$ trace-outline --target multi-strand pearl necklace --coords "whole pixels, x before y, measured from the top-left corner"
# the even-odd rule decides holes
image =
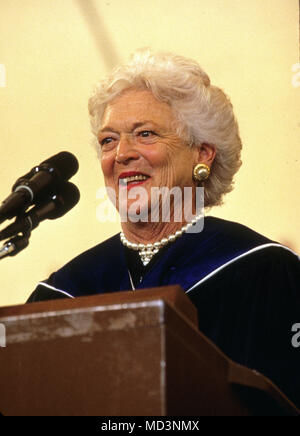
[[[144,266],[145,266],[150,262],[154,255],[158,253],[161,248],[172,242],[173,242],[189,229],[192,226],[196,224],[196,222],[203,216],[202,214],[197,216],[189,223],[184,226],[179,230],[172,234],[166,238],[162,238],[160,241],[150,244],[133,243],[127,240],[123,232],[120,233],[120,237],[122,244],[130,249],[134,250],[139,252],[139,255]]]

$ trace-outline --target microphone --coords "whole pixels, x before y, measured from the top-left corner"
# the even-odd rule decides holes
[[[80,193],[77,187],[72,182],[64,182],[59,188],[58,194],[53,194],[50,200],[47,201],[34,207],[27,213],[17,218],[16,221],[8,226],[0,232],[0,240],[6,239],[19,233],[27,233],[36,228],[40,222],[46,219],[55,219],[63,216],[77,204],[80,198]]]
[[[8,256],[14,256],[17,254],[29,245],[29,236],[25,235],[20,236],[18,235],[13,238],[7,242],[5,244],[0,250],[0,260],[5,257]]]
[[[75,156],[68,152],[61,152],[44,161],[39,165],[35,167],[28,173],[18,179],[13,186],[12,191],[13,191],[3,202],[0,207],[0,223],[24,212],[30,205],[38,202],[44,198],[53,194],[57,186],[63,182],[69,179],[78,171],[79,165]]]

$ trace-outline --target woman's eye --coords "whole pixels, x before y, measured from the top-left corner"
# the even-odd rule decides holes
[[[151,130],[143,130],[136,133],[137,138],[136,139],[142,144],[154,144],[157,138],[157,133]]]
[[[107,137],[105,138],[100,141],[100,145],[103,146],[108,144],[113,141],[113,138],[111,137]]]
[[[147,138],[145,137],[149,137],[153,135],[155,133],[151,131],[143,131],[139,133],[140,135],[141,136]]]

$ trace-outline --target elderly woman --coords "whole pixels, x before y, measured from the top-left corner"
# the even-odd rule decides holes
[[[204,188],[204,208],[222,204],[223,195],[232,190],[234,175],[240,167],[241,142],[231,103],[222,90],[212,85],[208,76],[194,61],[170,54],[154,54],[145,50],[136,53],[129,63],[114,70],[108,79],[100,83],[89,103],[92,128],[98,140],[102,169],[107,188],[115,194],[116,207],[128,219],[122,219],[122,232],[80,255],[39,285],[30,298],[29,302],[52,298],[81,296],[87,293],[95,294],[176,284],[180,285],[197,307],[200,330],[213,341],[233,360],[261,372],[269,377],[293,400],[300,406],[300,351],[292,345],[292,326],[300,320],[300,265],[298,256],[287,248],[239,224],[210,217],[203,219],[197,201],[200,187]],[[183,204],[173,198],[161,196],[154,199],[157,187],[189,194]],[[133,215],[135,189],[143,193]],[[160,209],[168,198],[170,214],[164,217]],[[152,219],[154,208],[159,219]]]

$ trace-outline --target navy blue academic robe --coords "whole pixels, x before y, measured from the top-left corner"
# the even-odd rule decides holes
[[[136,289],[179,284],[197,307],[200,330],[220,348],[231,359],[250,368],[255,369],[268,377],[300,408],[300,348],[292,331],[294,325],[300,323],[300,258],[290,250],[239,224],[207,216],[202,233],[185,234],[167,248],[163,254],[147,272]],[[74,297],[127,290],[131,287],[124,249],[119,236],[115,236],[78,256],[39,285],[28,300],[30,302],[69,296]]]

